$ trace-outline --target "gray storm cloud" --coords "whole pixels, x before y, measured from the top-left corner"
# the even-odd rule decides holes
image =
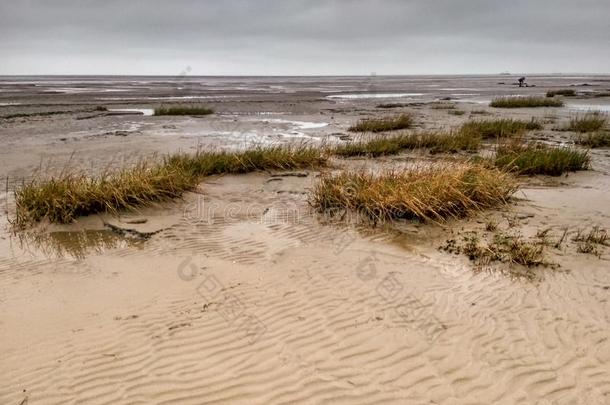
[[[164,1],[23,0],[19,1],[0,0],[0,74],[178,74],[189,65],[192,74],[368,74],[372,72],[384,74],[493,73],[507,70],[515,72],[608,72],[610,64],[610,0],[517,0],[513,1],[483,0],[329,0],[196,1],[192,0]]]

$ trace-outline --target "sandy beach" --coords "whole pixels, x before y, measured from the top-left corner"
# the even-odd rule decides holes
[[[14,192],[27,179],[49,177],[65,171],[81,171],[93,176],[173,153],[224,149],[238,151],[254,146],[305,142],[312,145],[341,145],[358,137],[347,129],[361,119],[407,113],[415,119],[412,131],[448,131],[475,119],[509,118],[541,121],[543,129],[527,132],[528,139],[555,146],[573,145],[575,133],[561,129],[571,118],[592,111],[610,112],[610,76],[527,76],[530,87],[518,88],[514,76],[194,77],[174,77],[0,77],[0,221],[0,404],[36,404],[550,404],[610,404],[610,247],[600,245],[595,254],[582,253],[574,237],[591,228],[610,229],[610,149],[590,148],[591,169],[558,176],[519,176],[520,187],[507,205],[466,218],[437,223],[402,220],[375,226],[326,217],[313,210],[307,196],[323,173],[366,167],[380,170],[468,157],[469,153],[435,154],[420,150],[379,157],[332,158],[330,166],[321,170],[273,171],[208,177],[181,199],[117,215],[95,214],[64,225],[43,222],[24,230],[13,229]],[[477,266],[467,257],[442,248],[468,234],[492,235],[491,222],[501,231],[565,242],[544,249],[548,265],[535,267],[532,278],[517,277],[506,262]],[[497,96],[540,96],[557,89],[574,89],[578,95],[566,98],[564,107],[500,109],[488,105]],[[215,109],[212,116],[152,116],[156,107],[177,104],[201,104]]]

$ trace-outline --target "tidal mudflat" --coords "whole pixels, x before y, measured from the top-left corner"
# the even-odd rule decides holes
[[[193,77],[52,77],[0,78],[0,164],[2,219],[0,238],[0,376],[0,402],[41,404],[224,403],[466,404],[475,403],[604,404],[610,402],[610,240],[610,151],[607,143],[610,76],[528,76],[534,87],[518,88],[508,76],[217,78]],[[575,90],[537,107],[493,108],[491,100],[538,99],[566,90]],[[211,109],[212,114],[155,115],[155,110],[169,107]],[[167,198],[150,198],[152,185],[163,189]],[[307,152],[296,155],[283,153],[291,148]],[[144,163],[156,170],[133,171]],[[94,193],[99,204],[83,203]]]

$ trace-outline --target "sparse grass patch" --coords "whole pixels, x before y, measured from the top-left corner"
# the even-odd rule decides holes
[[[66,174],[46,180],[27,183],[15,191],[16,215],[13,222],[16,227],[21,228],[45,218],[54,223],[68,223],[80,216],[106,212],[115,213],[122,210],[129,210],[180,197],[184,192],[192,189],[207,175],[226,173],[242,173],[260,170],[276,170],[319,167],[326,162],[327,156],[323,150],[303,145],[288,147],[261,147],[241,152],[200,152],[194,155],[181,154],[171,155],[156,164],[141,163],[127,169],[104,174],[96,178],[91,178],[81,174]]]
[[[364,119],[349,128],[348,131],[355,132],[373,132],[375,133],[410,128],[413,124],[413,119],[411,115],[407,114],[402,114],[395,117],[388,117]]]
[[[152,166],[142,163],[130,169],[112,174],[105,174],[95,179],[79,174],[68,174],[42,182],[35,181],[25,185],[15,192],[16,208],[15,225],[22,226],[47,218],[52,223],[69,223],[77,217],[101,212],[121,210],[179,197],[181,193],[195,186],[193,178],[167,165]]]
[[[610,147],[610,132],[605,132],[599,131],[601,132],[596,132],[578,136],[575,141],[577,144],[591,148]]]
[[[591,112],[584,115],[572,117],[569,124],[566,128],[566,130],[583,133],[597,131],[602,129],[605,125],[607,121],[607,115],[600,112]]]
[[[498,226],[498,222],[492,219],[486,223],[485,230],[489,232],[493,232],[497,230]]]
[[[587,152],[571,148],[555,147],[551,147],[541,144],[537,144],[533,143],[527,144],[517,141],[499,145],[496,150],[495,165],[500,168],[526,175],[544,174],[554,176],[558,176],[566,172],[589,169],[590,158]]]
[[[20,118],[37,117],[41,117],[57,115],[74,113],[80,111],[42,111],[44,112],[21,113],[17,113],[5,115],[0,117],[0,118],[7,119]]]
[[[574,236],[573,241],[577,242],[577,250],[579,253],[583,253],[599,255],[600,254],[598,248],[600,246],[608,246],[609,240],[607,231],[603,229],[598,226],[594,226],[588,233],[582,230],[578,230],[577,234]]]
[[[177,168],[181,171],[198,178],[219,174],[238,174],[264,170],[289,170],[303,168],[314,168],[323,166],[327,159],[327,151],[322,149],[302,144],[304,145],[284,146],[258,147],[240,152],[219,151],[199,152],[193,155],[187,154],[176,154],[166,157],[165,164]]]
[[[489,139],[509,137],[516,135],[524,131],[531,130],[539,130],[543,128],[542,124],[534,119],[528,121],[524,121],[512,119],[490,119],[486,120],[475,120],[464,123],[461,127],[460,132],[465,132],[475,134],[484,139]]]
[[[562,107],[565,103],[560,99],[531,96],[523,97],[501,97],[495,98],[491,101],[490,106],[496,108],[523,108],[546,107]]]
[[[448,114],[453,115],[460,116],[465,115],[465,111],[461,110],[447,110]]]
[[[344,172],[337,175],[323,175],[311,191],[309,200],[311,205],[320,212],[331,213],[339,211],[348,211],[360,213],[375,223],[398,219],[411,219],[441,221],[449,218],[466,216],[480,210],[505,204],[517,188],[517,183],[511,175],[502,171],[472,164],[442,165],[416,168],[402,171],[389,171],[379,174],[357,171]]]
[[[495,233],[490,240],[481,241],[478,235],[473,231],[462,237],[461,243],[454,239],[447,240],[439,249],[449,253],[462,254],[466,256],[478,266],[486,266],[494,262],[505,263],[511,266],[510,273],[513,276],[524,277],[531,280],[535,279],[535,274],[530,269],[534,267],[543,266],[549,266],[552,264],[546,261],[544,253],[545,244],[535,240],[529,240],[524,238],[519,234],[510,234],[502,232]],[[520,265],[525,271],[513,267],[513,265]]]
[[[472,110],[471,113],[473,115],[487,115],[492,114],[486,110]]]
[[[378,105],[377,104],[376,108],[381,109],[390,109],[406,107],[407,105],[408,104],[400,103],[383,103]]]
[[[442,110],[451,110],[456,108],[456,105],[452,103],[441,103],[437,102],[431,104],[431,109]]]
[[[569,229],[567,226],[563,228],[562,233],[558,240],[553,245],[553,247],[557,249],[561,249],[567,237]]]
[[[499,234],[494,236],[494,239],[489,246],[489,250],[491,254],[491,258],[499,261],[522,265],[528,267],[538,266],[545,264],[543,253],[544,249],[544,244],[528,241],[524,239],[521,235],[515,235]]]
[[[335,155],[343,157],[362,156],[369,156],[373,157],[397,154],[404,150],[427,149],[434,153],[454,153],[460,151],[474,151],[478,150],[481,140],[478,136],[466,133],[457,132],[455,133],[442,133],[402,134],[387,136],[376,137],[371,139],[354,141],[335,147],[332,151]]]
[[[154,113],[155,116],[200,116],[213,114],[213,109],[203,106],[171,106],[169,107],[161,107],[155,108]]]
[[[558,90],[548,91],[545,96],[549,98],[557,96],[562,96],[571,97],[576,96],[576,91],[572,89],[562,89]]]

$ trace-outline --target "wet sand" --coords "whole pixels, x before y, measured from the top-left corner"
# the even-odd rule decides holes
[[[8,181],[9,194],[1,194],[3,231],[0,235],[0,376],[0,404],[94,404],[236,403],[259,404],[305,403],[386,404],[607,404],[610,400],[610,295],[609,248],[602,248],[600,256],[578,253],[571,238],[577,230],[597,225],[610,230],[610,150],[591,150],[592,170],[555,178],[526,178],[512,205],[471,218],[439,225],[407,222],[373,228],[318,216],[307,205],[307,190],[316,181],[317,171],[288,176],[272,173],[210,177],[181,201],[116,217],[94,215],[67,226],[49,226],[12,235],[8,226],[14,182],[42,166],[44,175],[71,166],[95,173],[166,152],[214,147],[242,148],[254,144],[306,140],[310,142],[342,142],[348,126],[363,117],[411,111],[419,129],[451,128],[469,119],[499,116],[543,119],[546,128],[529,136],[552,143],[568,143],[574,134],[556,130],[575,112],[570,108],[496,110],[484,103],[496,94],[539,94],[574,84],[577,91],[607,91],[610,77],[527,78],[538,87],[521,89],[510,86],[510,77],[488,77],[215,79],[202,84],[193,79],[123,79],[118,83],[106,78],[56,81],[40,78],[34,83],[0,79],[0,115],[62,111],[69,113],[0,119],[0,176]],[[448,239],[472,230],[485,235],[485,224],[493,218],[502,230],[517,231],[529,237],[549,227],[551,238],[559,238],[567,226],[571,235],[561,249],[547,249],[548,259],[559,266],[536,269],[535,281],[511,278],[498,264],[477,270],[469,260],[437,249]],[[218,113],[204,118],[113,115],[92,111],[98,104],[114,109],[145,109],[159,104],[149,98],[200,97]],[[361,158],[333,162],[337,167],[371,165],[393,166],[442,158],[422,153],[408,153],[371,162]],[[610,106],[610,99],[583,94],[566,100],[571,105]],[[434,108],[434,102],[450,96],[464,116]],[[144,232],[119,235],[104,223]],[[387,110],[376,108],[379,103],[402,103],[406,106]]]

